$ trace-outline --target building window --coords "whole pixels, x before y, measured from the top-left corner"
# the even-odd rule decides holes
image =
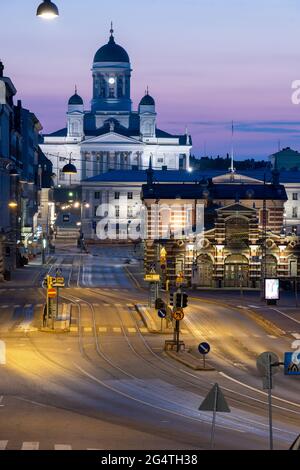
[[[132,206],[128,206],[127,209],[127,216],[128,218],[132,218],[133,216],[133,208]]]
[[[298,193],[293,193],[292,198],[294,200],[298,200]]]
[[[114,198],[115,200],[119,200],[120,198],[120,192],[115,192],[114,194]]]
[[[120,206],[116,205],[115,208],[115,217],[118,218],[119,218],[120,214]]]
[[[63,173],[63,172],[60,168],[59,173],[59,180],[64,181],[65,181],[65,173]]]
[[[133,193],[132,192],[128,192],[127,196],[129,200],[130,198],[132,201],[133,197]]]
[[[94,194],[94,199],[100,199],[100,191],[96,191]]]
[[[115,92],[114,88],[111,88],[110,86],[109,91],[109,98],[115,98]]]
[[[157,158],[157,163],[163,163],[164,162],[164,158]]]
[[[297,218],[298,216],[298,209],[297,207],[293,207],[292,210],[292,218]]]
[[[117,223],[116,226],[116,235],[119,235],[120,230],[119,223]]]

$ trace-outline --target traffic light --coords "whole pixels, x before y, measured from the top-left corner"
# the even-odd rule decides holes
[[[180,308],[181,306],[182,308],[182,294],[180,293],[176,293],[176,307]]]
[[[170,293],[170,302],[169,302],[172,307],[174,304],[174,293]]]
[[[183,293],[182,296],[182,308],[183,308],[187,307],[188,303],[188,295],[185,293]]]
[[[155,309],[159,310],[161,309],[165,309],[166,306],[164,301],[160,298],[157,298],[155,301]]]

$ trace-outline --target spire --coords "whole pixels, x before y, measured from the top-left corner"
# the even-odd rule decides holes
[[[280,183],[280,173],[278,169],[278,162],[277,157],[275,154],[274,161],[274,167],[272,171],[272,181],[273,185],[278,186]]]
[[[232,129],[231,146],[231,165],[229,169],[230,173],[234,174],[236,170],[235,171],[234,164],[234,152],[233,143],[234,129],[234,125],[232,120]]]
[[[147,185],[150,186],[153,184],[153,178],[154,174],[152,166],[152,154],[151,152],[149,162],[149,166],[147,170],[146,169],[147,177]]]
[[[111,21],[110,37],[110,39],[112,39],[113,41],[114,37],[113,35],[114,31],[113,26],[113,22]]]
[[[75,95],[77,95],[77,85],[75,83]]]

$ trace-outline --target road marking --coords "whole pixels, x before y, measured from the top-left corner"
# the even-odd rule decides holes
[[[78,327],[74,326],[71,326],[70,328],[70,332],[78,332]]]
[[[121,332],[121,328],[119,327],[114,327],[113,330],[115,333],[120,333]]]
[[[16,308],[20,308],[22,306],[20,305],[15,305],[12,307]]]
[[[1,440],[0,443],[0,451],[3,450],[5,450],[7,446],[8,442],[8,440]]]
[[[93,307],[100,307],[100,304],[98,303],[93,303],[93,305],[92,303]]]
[[[0,308],[4,309],[10,307],[7,305],[2,305]]]
[[[122,307],[122,304],[118,303],[115,303],[114,306],[117,307]]]
[[[98,331],[101,332],[107,332],[107,327],[99,327]]]
[[[30,308],[32,304],[27,304],[23,307],[26,308]]]
[[[84,327],[83,330],[84,328],[84,332],[92,332],[92,327]]]
[[[185,329],[181,329],[181,333],[186,334],[190,333],[189,332],[189,331]]]
[[[62,451],[68,450],[72,450],[72,446],[70,445],[59,444],[55,444],[54,447],[55,450],[64,450]]]
[[[0,407],[4,407],[5,405],[2,404],[3,398],[5,397],[1,396],[0,397]]]
[[[260,309],[261,307],[262,306],[252,305],[249,304],[248,306],[255,309]]]
[[[139,328],[140,332],[144,333],[148,333],[148,329],[144,327],[140,327],[142,328]]]
[[[131,327],[133,328],[128,327],[128,332],[131,333],[136,333],[136,328]]]
[[[266,335],[270,338],[273,339],[277,339],[277,337],[273,335]]]
[[[270,308],[273,310],[288,318],[297,323],[300,324],[300,321],[295,319],[296,318],[294,318],[283,312],[277,309],[273,308]]]
[[[298,333],[292,333],[292,336],[296,339],[300,339],[300,334]]]
[[[39,308],[43,307],[45,305],[43,304],[36,304],[36,307]]]
[[[128,308],[129,306],[130,308],[135,306],[133,305],[135,304],[131,304],[130,303],[126,304]]]
[[[21,450],[38,450],[39,448],[39,442],[23,442]]]
[[[102,304],[106,307],[110,307],[112,305],[107,303],[106,303]]]

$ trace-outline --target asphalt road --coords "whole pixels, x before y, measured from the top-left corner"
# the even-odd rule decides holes
[[[36,273],[30,286],[23,287],[18,283],[0,287],[0,337],[6,344],[6,364],[0,366],[0,449],[158,449],[208,449],[210,445],[211,414],[197,411],[200,403],[215,382],[219,383],[231,408],[231,413],[218,414],[215,447],[219,449],[268,449],[267,397],[255,368],[256,357],[261,351],[270,350],[281,354],[290,348],[293,337],[290,331],[284,334],[271,331],[244,310],[193,300],[186,312],[183,338],[195,351],[200,340],[207,340],[212,346],[209,362],[217,369],[212,372],[193,371],[162,353],[165,336],[148,333],[133,304],[147,300],[147,292],[138,288],[124,268],[127,258],[135,262],[133,249],[125,247],[92,248],[89,254],[78,255],[76,248],[70,246],[58,251],[53,264],[46,268],[53,275],[57,268],[61,269],[67,284],[61,292],[63,302],[72,304],[72,332],[65,335],[40,332],[44,298],[44,291],[40,284],[44,273]],[[300,380],[288,378],[279,373],[275,377],[274,402],[274,441],[276,449],[286,449],[300,431]]]

